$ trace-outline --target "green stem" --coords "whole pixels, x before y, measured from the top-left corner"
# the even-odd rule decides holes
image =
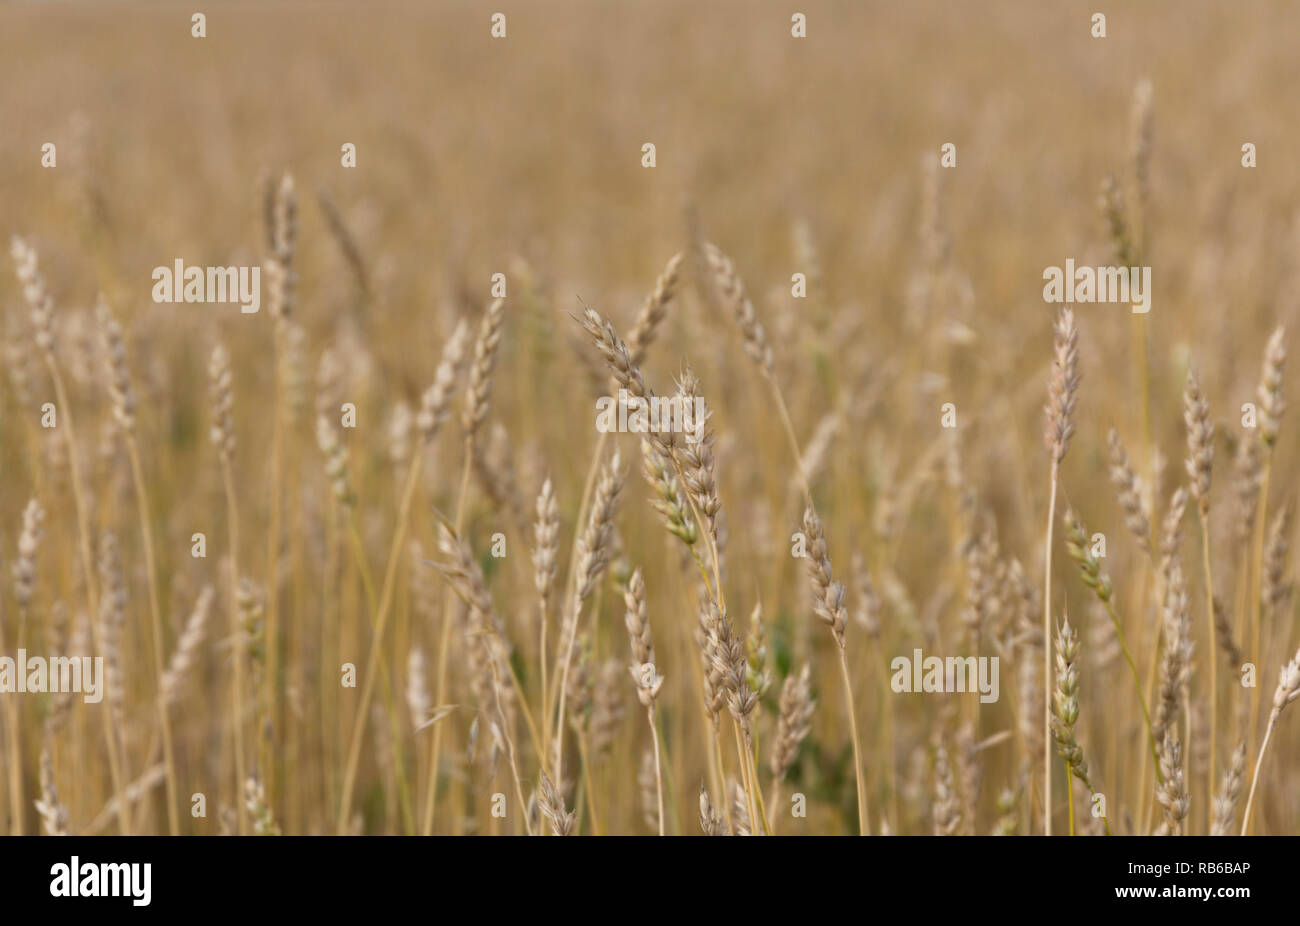
[[[1157,778],[1160,778],[1158,756],[1152,726],[1140,676],[1128,647],[1121,627],[1121,623],[1111,600],[1107,599],[1105,603],[1108,613],[1114,626],[1121,649],[1134,681],[1142,711],[1149,742],[1150,752],[1155,764]]]
[[[1075,833],[1074,803],[1073,800],[1073,789],[1071,777],[1072,771],[1069,763],[1067,760],[1065,764],[1066,770],[1066,781],[1068,805],[1069,835],[1074,837]]]

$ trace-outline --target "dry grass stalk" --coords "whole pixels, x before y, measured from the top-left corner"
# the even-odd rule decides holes
[[[1221,780],[1220,791],[1214,801],[1210,836],[1226,836],[1232,834],[1235,815],[1235,809],[1240,797],[1240,792],[1245,770],[1246,758],[1246,743],[1242,739],[1232,754],[1229,765]]]
[[[1243,663],[1244,657],[1234,638],[1228,611],[1221,601],[1216,598],[1214,604],[1214,617],[1217,642],[1226,659],[1229,669],[1235,672]]]
[[[1210,679],[1209,688],[1210,734],[1206,789],[1207,798],[1213,796],[1213,769],[1217,760],[1218,703],[1217,668],[1218,660],[1214,658],[1217,631],[1214,616],[1214,590],[1209,531],[1210,489],[1214,451],[1213,442],[1213,427],[1211,423],[1208,402],[1203,393],[1194,369],[1189,367],[1184,395],[1184,419],[1187,431],[1188,451],[1186,466],[1193,496],[1196,500],[1202,536],[1202,561],[1206,591],[1206,618],[1210,643]]]
[[[811,719],[815,709],[815,703],[811,694],[811,673],[809,664],[805,664],[797,675],[793,673],[787,676],[781,690],[777,728],[771,749],[770,768],[772,775],[771,795],[768,802],[770,816],[769,827],[775,833],[782,782],[795,761],[800,747],[811,731]]]
[[[739,781],[730,780],[731,800],[731,806],[732,834],[736,836],[753,836],[749,807],[749,802],[745,789]]]
[[[432,383],[422,395],[421,406],[416,421],[422,441],[426,444],[432,442],[449,414],[456,390],[458,378],[466,360],[469,336],[468,326],[462,318],[458,323],[443,347],[443,352]]]
[[[696,417],[697,402],[702,405],[699,380],[688,367],[678,382],[677,396],[681,401],[683,428],[688,438],[677,445],[676,455],[684,475],[684,487],[695,510],[703,519],[711,545],[716,549],[718,534],[718,518],[721,506],[714,474],[713,444],[715,439],[709,420],[711,413],[706,410],[701,419]]]
[[[1291,521],[1290,505],[1284,505],[1274,518],[1268,530],[1268,538],[1265,545],[1261,578],[1261,604],[1264,616],[1269,620],[1270,626],[1282,620],[1292,592],[1292,585],[1286,581],[1286,560],[1288,552]]]
[[[584,606],[610,561],[613,521],[624,479],[620,455],[616,450],[601,475],[589,521],[583,534],[578,538],[574,553],[577,566],[574,592],[564,619],[559,668],[559,700],[557,718],[554,728],[553,767],[558,771],[562,766],[565,714],[565,691],[574,644]]]
[[[960,803],[956,791],[950,762],[947,751],[941,743],[936,745],[934,759],[934,796],[932,810],[934,836],[948,836],[957,835],[962,825]]]
[[[1066,618],[1058,630],[1056,638],[1056,683],[1054,697],[1053,737],[1059,754],[1066,764],[1069,772],[1076,777],[1091,791],[1092,786],[1088,776],[1088,768],[1076,739],[1074,729],[1079,713],[1078,686],[1078,655],[1079,643],[1077,633]]]
[[[280,836],[280,830],[274,819],[271,809],[266,801],[264,787],[262,781],[255,776],[251,776],[245,780],[244,797],[244,803],[249,816],[254,834],[260,836]]]
[[[1080,375],[1078,371],[1078,333],[1072,312],[1069,308],[1063,310],[1055,325],[1052,370],[1048,385],[1048,401],[1045,407],[1046,425],[1044,436],[1050,459],[1050,480],[1049,503],[1044,554],[1044,583],[1042,633],[1044,641],[1051,638],[1051,590],[1053,533],[1059,469],[1074,430],[1073,411],[1076,402]],[[1043,738],[1044,742],[1044,834],[1052,835],[1051,720],[1050,686],[1051,662],[1050,648],[1045,645],[1043,654],[1044,706]]]
[[[1156,741],[1140,675],[1127,643],[1120,618],[1115,609],[1111,582],[1108,576],[1101,572],[1100,562],[1092,552],[1090,536],[1085,526],[1076,513],[1071,509],[1066,512],[1067,540],[1067,550],[1078,566],[1084,583],[1094,590],[1095,594],[1106,610],[1115,632],[1116,638],[1132,676],[1142,712],[1153,757],[1156,749]]]
[[[158,714],[164,751],[169,829],[172,835],[179,835],[179,794],[171,729],[164,697],[163,623],[158,588],[159,583],[146,484],[136,432],[136,399],[127,368],[123,332],[101,295],[96,310],[105,357],[114,418],[124,434],[130,463],[145,557],[155,678],[158,686]]]
[[[672,257],[656,281],[655,287],[642,306],[628,340],[628,346],[632,362],[639,365],[644,359],[646,351],[654,340],[658,329],[666,316],[668,307],[675,297],[678,284],[680,267],[685,253],[680,252]]]
[[[293,177],[285,172],[279,180],[268,184],[265,201],[265,218],[271,255],[266,264],[266,270],[270,283],[269,312],[276,325],[277,337],[283,337],[284,326],[292,316],[296,291],[296,275],[293,264],[297,248],[297,198]]]
[[[1112,427],[1108,433],[1109,474],[1125,517],[1125,524],[1138,540],[1142,548],[1149,552],[1152,544],[1150,519],[1143,500],[1141,483],[1132,467],[1117,431]]]
[[[653,743],[653,771],[657,810],[656,819],[659,836],[664,836],[664,796],[660,741],[655,716],[655,704],[664,681],[656,666],[645,597],[645,588],[640,567],[632,573],[624,593],[625,609],[625,624],[631,645],[633,664],[630,668],[636,687],[638,699],[646,710]]]
[[[575,812],[566,812],[563,798],[546,772],[542,771],[540,775],[538,794],[540,810],[553,830],[553,835],[562,836],[572,835],[575,819]]]
[[[1250,790],[1243,816],[1241,835],[1246,836],[1249,830],[1256,788],[1258,784],[1260,768],[1272,733],[1284,709],[1291,703],[1300,698],[1300,651],[1297,651],[1296,656],[1282,668],[1273,698],[1273,704],[1257,759]]]
[[[317,443],[325,459],[325,471],[330,482],[335,499],[346,509],[351,509],[356,501],[351,489],[348,473],[348,458],[346,449],[342,445],[337,430],[330,419],[323,414],[318,416],[316,427]]]
[[[558,568],[559,509],[551,480],[546,478],[536,501],[536,520],[534,526],[534,546],[532,552],[534,567],[534,584],[539,600],[539,654],[541,666],[541,702],[543,706],[549,704],[549,688],[548,681],[549,655],[548,634],[553,587]],[[543,739],[548,742],[550,738],[550,711],[544,711],[543,724]]]
[[[466,395],[466,404],[462,417],[462,425],[468,442],[472,444],[489,411],[493,376],[499,350],[505,311],[505,300],[497,299],[488,306],[480,326],[470,367],[470,377]]]
[[[716,812],[712,801],[705,786],[701,783],[699,799],[699,819],[702,830],[706,836],[721,836],[726,835],[726,823]]]
[[[860,829],[862,836],[870,832],[867,796],[851,678],[848,667],[846,651],[846,610],[844,606],[844,585],[834,579],[821,521],[810,503],[804,512],[804,527],[807,543],[808,570],[812,586],[814,615],[829,628],[837,644],[841,673],[852,736]]]
[[[682,541],[689,548],[693,548],[698,538],[698,531],[691,514],[691,507],[676,476],[673,462],[665,456],[657,445],[644,438],[641,443],[643,466],[643,474],[655,493],[654,507],[662,515],[667,530]]]
[[[66,809],[60,802],[54,779],[53,764],[48,748],[42,751],[40,758],[40,776],[41,798],[34,802],[37,811],[41,818],[45,834],[49,836],[68,836],[68,814]]]
[[[722,303],[731,309],[741,332],[746,352],[769,378],[774,372],[774,356],[762,325],[746,292],[744,285],[731,260],[714,245],[706,243],[704,247],[706,260]]]
[[[17,557],[12,566],[15,599],[20,612],[19,646],[23,644],[22,625],[25,625],[27,612],[30,606],[36,581],[37,557],[45,519],[45,512],[37,499],[32,497],[23,510],[22,524],[17,547]]]
[[[199,593],[193,609],[185,624],[164,676],[161,688],[164,705],[173,706],[179,701],[186,681],[194,665],[200,647],[207,631],[207,624],[215,595],[212,585],[205,585]]]
[[[1183,748],[1173,733],[1169,732],[1165,736],[1158,751],[1160,760],[1160,782],[1157,787],[1157,799],[1164,810],[1166,835],[1183,835],[1183,823],[1187,817],[1190,805],[1190,799],[1184,781]]]
[[[55,336],[53,322],[53,301],[39,268],[35,249],[15,235],[11,244],[11,256],[29,310],[34,339],[55,390],[56,408],[60,417],[59,426],[68,463],[74,507],[77,519],[80,561],[95,645],[101,649],[103,644],[99,616],[99,591],[96,580],[87,495],[82,477],[71,405],[60,368],[55,357]],[[121,800],[125,783],[121,771],[121,760],[117,753],[117,739],[107,723],[104,730],[110,753],[110,766],[117,770],[114,786]],[[123,834],[130,833],[130,815],[123,799],[124,810],[120,819]],[[18,781],[19,754],[15,748],[15,757],[11,764],[11,785]],[[21,835],[22,817],[15,809],[12,827],[13,835]],[[16,793],[13,797],[14,809],[23,803]]]
[[[226,498],[230,580],[228,600],[230,634],[237,640],[240,633],[240,616],[238,612],[239,546],[238,520],[232,463],[236,440],[233,417],[233,394],[230,356],[224,345],[219,343],[213,348],[208,369],[212,411],[211,415],[210,438],[217,451]],[[244,655],[240,647],[235,647],[232,654],[233,669],[231,686],[232,724],[234,728],[235,778],[238,788],[242,789],[248,778],[243,739],[244,697]],[[236,808],[237,834],[247,832],[247,803],[239,800]],[[120,802],[126,812],[126,802]]]
[[[1259,404],[1258,427],[1264,458],[1257,496],[1250,564],[1252,580],[1249,585],[1246,616],[1249,630],[1246,640],[1247,654],[1258,663],[1262,656],[1262,588],[1264,567],[1265,513],[1267,509],[1274,451],[1280,429],[1280,420],[1285,408],[1283,392],[1283,376],[1286,360],[1285,328],[1279,326],[1270,337],[1266,346],[1257,396]],[[1258,730],[1261,707],[1261,692],[1258,686],[1251,692],[1250,734],[1252,751]]]
[[[1164,610],[1164,649],[1161,662],[1160,681],[1152,724],[1152,729],[1158,750],[1175,725],[1188,675],[1192,654],[1187,597],[1181,568],[1175,560],[1167,576]]]
[[[811,505],[804,512],[804,529],[808,544],[807,555],[808,569],[813,591],[812,605],[815,616],[830,629],[839,648],[844,649],[846,641],[846,610],[844,606],[845,590],[843,584],[833,579],[832,570],[821,520]]]

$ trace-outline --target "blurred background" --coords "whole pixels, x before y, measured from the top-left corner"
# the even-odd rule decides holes
[[[488,431],[500,493],[473,482],[464,530],[510,629],[523,690],[534,695],[539,658],[529,560],[535,497],[548,474],[560,499],[562,578],[595,443],[593,402],[607,374],[573,318],[589,303],[625,333],[670,258],[710,240],[733,260],[765,328],[850,610],[865,614],[852,562],[874,581],[883,631],[852,623],[849,643],[875,832],[933,832],[940,744],[958,765],[962,832],[993,832],[1014,806],[1018,832],[1039,831],[1026,705],[1042,673],[1015,680],[1025,632],[1006,579],[981,653],[1003,652],[1003,699],[970,715],[937,696],[889,695],[886,665],[915,646],[960,652],[971,543],[992,531],[998,561],[1041,579],[1048,465],[1040,436],[1055,310],[1041,300],[1044,267],[1114,263],[1116,238],[1098,202],[1104,181],[1153,282],[1151,315],[1136,323],[1124,305],[1077,306],[1083,378],[1061,501],[1110,538],[1109,571],[1143,677],[1156,665],[1158,619],[1147,564],[1107,481],[1107,429],[1117,427],[1134,461],[1155,524],[1183,475],[1182,383],[1194,360],[1218,430],[1211,531],[1216,588],[1243,629],[1253,499],[1232,474],[1269,333],[1296,320],[1298,8],[1292,3],[1127,2],[1106,7],[1106,38],[1091,37],[1094,3],[912,2],[332,2],[15,2],[0,6],[0,227],[35,247],[52,300],[93,536],[118,535],[129,593],[122,648],[124,775],[142,780],[133,829],[166,833],[142,541],[130,468],[114,426],[93,307],[100,292],[124,326],[169,654],[204,583],[218,592],[191,685],[172,711],[179,795],[208,794],[208,817],[181,816],[183,832],[219,833],[244,801],[229,753],[233,727],[268,739],[265,804],[284,832],[333,832],[354,705],[334,684],[340,662],[363,663],[370,634],[362,583],[314,436],[315,409],[355,402],[360,426],[343,431],[368,569],[382,578],[396,526],[414,411],[459,318],[476,331],[496,272],[509,286]],[[771,677],[761,710],[762,785],[784,677],[809,661],[818,705],[812,732],[782,787],[810,795],[807,819],[782,819],[782,832],[856,832],[850,741],[832,640],[809,614],[804,567],[787,554],[802,508],[791,450],[731,317],[713,307],[692,260],[643,369],[659,393],[690,363],[714,412],[732,616],[744,636],[760,603]],[[23,509],[34,496],[46,512],[30,621],[43,634],[86,611],[66,437],[43,432],[36,409],[53,394],[16,275],[0,273],[10,392],[0,403],[0,562],[17,557]],[[644,568],[661,670],[671,832],[694,833],[706,738],[698,701],[692,577],[649,504],[636,441],[625,439],[620,561]],[[1110,799],[1112,830],[1154,830],[1151,769],[1135,766],[1142,715],[1105,615],[1078,579],[1058,527],[1053,611],[1084,627],[1080,739]],[[6,719],[11,830],[36,831],[45,751],[72,831],[115,831],[98,712],[75,704],[72,725],[47,737],[42,703],[28,698]],[[265,704],[236,720],[224,712],[233,660],[250,642],[230,627],[228,512],[213,446],[206,365],[218,340],[232,353],[241,565],[280,617]],[[269,311],[245,316],[232,306],[152,304],[154,266],[260,264],[269,252],[267,188],[288,173],[297,195],[295,334],[279,348]],[[489,819],[485,794],[514,793],[504,764],[475,771],[471,670],[453,653],[438,781],[437,832],[523,832],[521,815]],[[583,832],[648,832],[641,758],[650,738],[631,686],[622,687],[626,711],[590,774],[572,769],[563,789]],[[405,718],[396,744],[376,721],[367,737],[350,832],[409,832],[398,791],[410,787],[418,831],[432,732]],[[414,648],[436,666],[445,590],[438,574],[421,577],[403,549],[388,653],[392,695],[402,701]],[[461,449],[455,416],[423,465],[409,536],[434,555],[433,515],[456,510]],[[1300,805],[1284,756],[1298,741],[1284,723],[1260,779],[1255,832],[1295,832]],[[1193,730],[1204,720],[1208,652],[1199,529],[1189,515],[1182,550],[1197,644],[1192,684]],[[616,568],[589,622],[592,665],[628,658]],[[1288,598],[1257,653],[1264,706],[1298,639]],[[1209,831],[1207,772],[1217,781],[1240,732],[1224,719],[1217,757],[1191,750],[1194,832]],[[1284,420],[1266,509],[1270,518],[1294,497],[1295,439]],[[1220,719],[1241,697],[1220,666]],[[504,566],[484,553],[497,529],[510,538]],[[536,756],[521,744],[521,776],[535,784]],[[957,433],[939,427],[944,402],[956,403]],[[189,555],[193,532],[207,532],[208,559]],[[791,274],[809,276],[808,298],[792,298]],[[956,168],[937,167],[942,144],[956,145]],[[807,15],[807,38],[791,38],[792,13]],[[44,143],[57,145],[57,168],[41,167]],[[191,37],[193,12],[206,15],[206,38]],[[494,12],[506,14],[506,37],[490,36]],[[356,145],[356,168],[340,165],[343,144]],[[278,395],[288,414],[276,449]],[[1143,324],[1148,372],[1135,360]],[[1248,141],[1259,167],[1241,166]]]

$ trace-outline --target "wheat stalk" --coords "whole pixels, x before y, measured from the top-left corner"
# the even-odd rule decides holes
[[[578,538],[573,555],[577,564],[573,594],[565,613],[560,651],[557,655],[558,701],[552,749],[552,767],[558,775],[562,768],[564,736],[566,689],[575,641],[585,603],[594,590],[610,559],[613,522],[624,478],[619,454],[616,450],[603,471],[597,487],[589,521],[583,534]]]
[[[1247,653],[1257,664],[1262,655],[1261,650],[1263,560],[1265,520],[1274,452],[1285,404],[1283,393],[1283,376],[1286,360],[1285,328],[1279,326],[1272,334],[1266,346],[1257,397],[1259,403],[1258,430],[1263,452],[1263,462],[1257,497],[1251,560],[1253,567],[1246,616],[1250,630],[1247,645]],[[1251,696],[1250,733],[1252,751],[1258,730],[1261,707],[1260,689],[1256,687]]]
[[[870,831],[867,796],[853,693],[846,652],[846,610],[844,606],[844,585],[834,579],[821,520],[810,503],[804,512],[804,531],[807,538],[808,571],[812,586],[814,615],[829,628],[837,645],[846,702],[852,736],[860,829],[860,835],[868,835]]]
[[[1236,806],[1239,799],[1242,780],[1244,776],[1246,759],[1246,745],[1243,739],[1233,751],[1229,764],[1221,780],[1220,791],[1214,801],[1211,829],[1211,836],[1225,836],[1232,833]]]
[[[1045,407],[1046,419],[1045,442],[1049,451],[1050,467],[1049,504],[1044,552],[1044,587],[1042,633],[1045,641],[1051,638],[1051,617],[1052,539],[1060,464],[1066,453],[1074,428],[1072,417],[1078,389],[1078,333],[1072,311],[1066,308],[1055,325],[1052,370],[1048,385],[1048,401]],[[1052,831],[1051,719],[1051,699],[1050,694],[1051,660],[1050,647],[1044,645],[1044,663],[1044,834],[1050,836]]]
[[[498,298],[487,307],[480,322],[469,372],[465,404],[461,418],[464,433],[462,463],[453,529],[457,533],[462,529],[468,493],[470,472],[475,453],[475,437],[488,413],[492,381],[504,323],[505,303]],[[422,827],[426,835],[432,831],[437,776],[439,771],[442,742],[442,726],[435,728],[430,757],[430,779]],[[451,624],[449,619],[450,599],[448,595],[443,602],[436,690],[436,701],[444,702],[447,685],[447,654],[449,650]],[[425,407],[436,406],[434,399],[443,396],[450,402],[450,389],[426,394]]]
[[[1214,613],[1214,588],[1210,557],[1209,512],[1210,502],[1209,496],[1213,461],[1213,428],[1210,420],[1208,402],[1204,396],[1194,369],[1189,368],[1184,395],[1184,417],[1188,438],[1188,456],[1186,465],[1193,496],[1196,500],[1202,538],[1202,560],[1206,590],[1206,615],[1210,645],[1210,748],[1206,787],[1207,800],[1213,797],[1213,769],[1217,760],[1218,701],[1217,666],[1214,651],[1217,647]]]
[[[779,803],[781,783],[796,759],[799,748],[811,730],[811,719],[816,707],[811,695],[810,665],[805,664],[797,675],[793,673],[785,679],[781,690],[777,729],[773,741],[769,767],[773,777],[768,805],[771,809],[770,828],[775,833],[777,808]]]
[[[158,570],[155,555],[146,486],[136,433],[135,418],[136,399],[127,368],[123,333],[102,295],[96,309],[104,348],[114,417],[124,435],[129,458],[145,557],[155,675],[158,687],[157,704],[163,747],[169,829],[171,835],[179,835],[178,789],[171,729],[165,701],[162,616],[158,590]]]
[[[1285,707],[1300,697],[1300,650],[1282,669],[1273,698],[1273,705],[1268,719],[1264,737],[1261,743],[1243,816],[1241,835],[1246,836],[1249,830],[1254,799],[1264,755],[1272,733]]]
[[[60,428],[67,454],[75,513],[77,520],[82,572],[92,624],[92,633],[97,650],[102,648],[102,631],[99,620],[100,607],[98,587],[96,583],[89,517],[76,440],[70,401],[55,353],[55,337],[53,323],[53,302],[39,268],[36,250],[15,235],[11,244],[11,256],[29,309],[34,339],[54,387],[57,409],[63,420]],[[110,757],[110,767],[117,770],[114,786],[122,809],[119,819],[123,834],[130,834],[130,813],[122,791],[124,784],[116,737],[107,723],[104,730]],[[22,818],[14,809],[12,826],[14,836],[22,833]],[[22,800],[16,800],[14,807],[18,807]],[[20,760],[15,753],[14,764]]]

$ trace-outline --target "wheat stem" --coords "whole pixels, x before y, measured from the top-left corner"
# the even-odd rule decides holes
[[[1058,482],[1059,464],[1054,460],[1051,467],[1049,505],[1044,553],[1044,599],[1043,604],[1044,676],[1044,835],[1050,836],[1052,832],[1052,789],[1051,766],[1052,738],[1051,733],[1051,648],[1048,642],[1052,639],[1051,626],[1051,615],[1052,542]]]
[[[1260,770],[1265,752],[1275,725],[1275,721],[1271,719],[1267,726],[1265,734],[1261,744],[1246,805],[1243,814],[1242,828],[1240,835],[1244,836],[1248,835],[1256,789],[1258,782]]]
[[[158,576],[148,509],[145,485],[136,438],[133,433],[128,433],[126,442],[140,519],[146,568],[158,694],[159,719],[163,745],[169,828],[172,835],[179,835],[178,796],[173,746],[167,707],[164,698],[164,669],[163,650],[164,644],[161,611],[158,595]]]
[[[846,704],[849,716],[852,738],[857,796],[860,835],[871,835],[866,786],[861,757],[861,747],[851,682],[845,649],[842,645],[839,649],[839,660]]]
[[[451,636],[451,600],[453,593],[449,588],[444,596],[440,637],[435,704],[445,703],[448,680],[448,661]],[[425,808],[421,831],[425,835],[430,835],[432,831],[439,765],[441,754],[443,724],[435,725],[430,752],[429,774]],[[458,535],[462,527],[473,454],[472,438],[467,437],[464,443],[462,467],[454,524],[455,531]],[[540,760],[545,769],[545,749]]]

